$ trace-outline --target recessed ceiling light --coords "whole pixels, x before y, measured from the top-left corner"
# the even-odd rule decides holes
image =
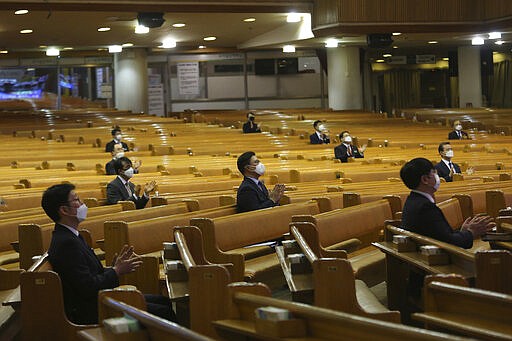
[[[19,9],[21,10],[17,10],[13,13],[16,15],[23,15],[28,13],[29,11],[26,9]]]
[[[24,34],[28,34],[33,33],[33,30],[31,29],[24,29],[19,31],[21,32],[19,33]]]
[[[197,47],[200,49],[205,49],[206,47],[207,46],[201,45]]]
[[[501,39],[502,36],[500,32],[490,32],[489,35],[489,39]]]
[[[0,50],[0,54],[7,54],[8,52],[8,50]]]
[[[57,48],[51,47],[46,50],[46,55],[49,56],[59,56],[60,54],[60,50]]]
[[[472,45],[483,45],[485,42],[483,38],[479,37],[476,37],[472,39]]]
[[[504,41],[502,40],[499,40],[495,41],[496,46],[497,45],[501,45],[504,44]]]
[[[31,71],[35,71],[35,68],[28,68],[25,70],[30,72]]]
[[[429,41],[428,44],[436,44],[439,42],[437,41]]]
[[[447,57],[442,58],[443,61],[449,61],[449,58]]]
[[[184,23],[176,23],[172,25],[173,27],[178,28],[184,27],[187,25]]]
[[[336,39],[328,39],[327,41],[326,39],[325,46],[327,48],[334,48],[338,47],[338,40]]]
[[[375,61],[378,63],[382,63],[386,62],[382,59],[379,59]]]
[[[49,46],[45,45],[40,45],[39,48],[46,48]]]
[[[394,36],[398,36],[402,34],[401,32],[393,32],[392,35]]]
[[[138,34],[145,34],[149,33],[149,28],[143,25],[137,25],[135,28],[135,33]]]
[[[97,51],[107,51],[107,48],[98,48]]]
[[[290,23],[299,22],[303,19],[302,18],[301,14],[297,13],[289,13],[287,16],[287,22]]]
[[[64,47],[63,50],[72,50],[75,48],[71,47]]]
[[[120,45],[112,45],[108,47],[109,54],[110,53],[117,53],[122,52],[122,46]]]
[[[215,36],[207,36],[209,37],[204,37],[203,40],[206,41],[213,41],[217,39]]]
[[[252,17],[248,18],[243,19],[244,22],[252,22],[256,21],[256,19]]]
[[[384,59],[385,58],[388,58],[392,56],[392,54],[386,53],[388,54],[383,54]]]
[[[101,27],[96,30],[99,32],[106,32],[111,30],[111,28],[109,27]]]
[[[135,45],[132,43],[125,43],[121,45],[123,46],[121,47],[131,47]]]
[[[163,48],[172,48],[176,47],[177,43],[176,40],[175,40],[171,38],[167,38],[162,41],[162,45],[158,47]]]
[[[396,46],[391,47],[394,49],[398,49],[398,46],[394,45]]]
[[[296,50],[294,45],[284,45],[282,51],[285,53],[294,53]]]

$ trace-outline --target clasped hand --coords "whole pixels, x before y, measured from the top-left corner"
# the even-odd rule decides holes
[[[124,245],[120,253],[114,255],[113,262],[113,268],[118,276],[135,271],[142,263],[141,257],[135,253],[132,246]]]
[[[477,238],[484,234],[488,231],[495,227],[496,225],[493,218],[487,215],[477,215],[473,217],[468,217],[464,222],[460,230],[468,230],[472,233],[474,238]]]

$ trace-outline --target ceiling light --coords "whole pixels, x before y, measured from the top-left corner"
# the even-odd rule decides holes
[[[75,48],[71,47],[64,47],[63,50],[72,50]]]
[[[207,36],[209,37],[204,37],[203,40],[206,41],[213,41],[217,39],[215,36]]]
[[[301,14],[297,13],[289,13],[287,16],[287,22],[289,23],[300,22],[302,18]]]
[[[437,41],[428,41],[428,44],[436,44],[439,42]]]
[[[197,47],[200,49],[205,49],[206,47],[207,46],[201,45]]]
[[[327,41],[326,39],[325,46],[327,48],[334,48],[338,47],[338,40],[336,39],[328,39]]]
[[[27,68],[26,71],[30,72],[31,71],[35,71],[35,68]]]
[[[99,32],[106,32],[111,30],[111,28],[109,27],[101,27],[96,30]]]
[[[392,54],[386,53],[388,54],[383,54],[384,59],[385,58],[388,58],[392,56]]]
[[[499,40],[495,41],[496,46],[497,45],[501,45],[504,44],[504,41],[502,40]]]
[[[108,49],[109,53],[118,53],[122,52],[122,46],[120,45],[112,45],[108,47]]]
[[[21,10],[17,10],[13,13],[16,15],[23,15],[28,13],[29,11],[26,9],[19,9]]]
[[[173,27],[178,28],[184,27],[187,25],[184,23],[176,23],[172,25]]]
[[[132,43],[125,43],[121,45],[123,46],[121,47],[131,47],[135,45]]]
[[[476,37],[472,39],[472,45],[483,45],[484,43],[484,39],[480,37]]]
[[[175,40],[171,38],[167,38],[162,41],[162,45],[158,47],[163,48],[172,48],[176,47],[177,43],[176,40]]]
[[[24,29],[19,32],[22,34],[28,34],[33,32],[33,30],[31,29]]]
[[[51,47],[46,50],[46,55],[49,56],[59,56],[60,54],[60,50],[57,48]]]
[[[98,48],[97,51],[107,51],[107,49],[105,48]]]
[[[46,48],[49,46],[45,45],[39,45],[39,48]]]
[[[297,50],[295,50],[295,46],[293,45],[284,45],[282,51],[285,53],[293,53]]]
[[[256,21],[256,19],[252,17],[248,18],[243,19],[244,22],[252,22]]]
[[[0,50],[0,54],[7,54],[8,52],[8,50]]]
[[[398,36],[402,34],[401,32],[393,32],[392,35],[394,36]]]
[[[143,25],[136,25],[135,29],[135,33],[138,34],[147,34],[149,31],[149,27],[147,27]]]
[[[375,61],[378,63],[382,63],[386,62],[382,59],[379,59]]]
[[[501,39],[502,37],[501,33],[499,32],[490,32],[488,36],[489,36],[489,39]]]
[[[449,58],[447,57],[442,58],[443,61],[449,61]]]

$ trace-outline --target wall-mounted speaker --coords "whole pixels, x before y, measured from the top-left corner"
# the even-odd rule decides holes
[[[156,28],[162,26],[165,20],[163,17],[164,13],[158,12],[142,12],[138,13],[137,18],[139,25],[142,25],[149,28]]]

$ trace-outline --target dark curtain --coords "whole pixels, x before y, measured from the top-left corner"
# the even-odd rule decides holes
[[[504,108],[512,108],[512,66],[511,68],[512,61],[507,60],[494,64],[494,75],[491,90],[491,104],[493,107]]]
[[[395,107],[395,109],[412,107],[416,107],[420,105],[420,71],[416,70],[394,70],[384,74],[384,107],[387,112],[391,112]]]

